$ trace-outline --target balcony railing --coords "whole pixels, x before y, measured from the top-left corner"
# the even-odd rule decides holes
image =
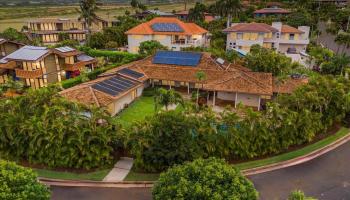
[[[184,40],[174,40],[173,39],[172,44],[181,45],[198,45],[200,44],[200,40],[186,40],[188,41]]]
[[[69,71],[75,71],[79,70],[84,67],[87,63],[88,62],[82,61],[78,62],[77,62],[73,64],[65,64],[64,69],[64,70]]]
[[[38,69],[31,71],[19,69],[15,69],[16,77],[20,78],[33,79],[37,78],[42,77],[43,74],[41,69]]]

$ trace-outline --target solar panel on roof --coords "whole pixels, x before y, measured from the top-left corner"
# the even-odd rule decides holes
[[[55,49],[57,50],[64,53],[76,50],[72,48],[67,46],[63,46],[65,47],[60,47]]]
[[[152,24],[152,26],[151,26],[154,31],[159,32],[181,32],[185,31],[177,24],[175,23],[154,23],[156,24]]]
[[[140,78],[144,76],[144,74],[140,73],[130,69],[126,68],[123,69],[118,71],[119,73],[135,78]]]
[[[176,51],[178,52],[172,51],[158,51],[154,57],[153,59],[153,63],[156,64],[167,64],[185,66],[192,66],[194,67],[198,65],[200,61],[202,54],[200,53],[188,52],[184,52]]]
[[[135,86],[137,83],[138,82],[134,81],[124,78],[120,76],[116,76],[111,78],[95,84],[91,86],[93,88],[99,91],[109,94],[113,96],[116,96],[121,93]]]

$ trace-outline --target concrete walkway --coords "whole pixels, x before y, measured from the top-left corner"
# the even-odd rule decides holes
[[[123,181],[130,171],[133,165],[133,160],[132,158],[122,157],[121,158],[114,166],[114,167],[103,180],[104,181],[112,181],[110,182],[117,181]]]

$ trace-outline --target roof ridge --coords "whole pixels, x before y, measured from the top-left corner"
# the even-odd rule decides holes
[[[89,87],[90,91],[92,94],[93,98],[95,101],[98,107],[100,107],[100,104],[95,94],[94,90],[90,85]]]

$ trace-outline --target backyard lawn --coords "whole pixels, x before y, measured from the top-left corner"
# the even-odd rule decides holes
[[[129,107],[124,110],[115,117],[115,120],[120,123],[125,127],[130,126],[133,122],[140,121],[144,119],[148,116],[152,116],[155,112],[155,110],[154,97],[150,97],[142,96],[141,97],[128,106]]]

